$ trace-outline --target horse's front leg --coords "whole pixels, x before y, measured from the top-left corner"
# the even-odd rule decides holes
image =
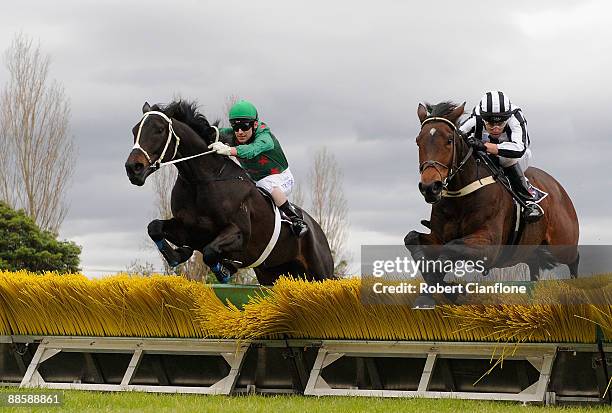
[[[236,225],[231,223],[222,230],[216,238],[203,248],[203,260],[211,269],[221,283],[228,283],[230,276],[237,270],[234,265],[222,262],[224,254],[243,251],[244,247],[244,235],[240,228]]]
[[[404,243],[406,247],[410,252],[414,260],[420,260],[426,258],[427,254],[428,246],[440,245],[442,243],[432,234],[426,234],[418,232],[413,230],[406,235],[404,239]]]
[[[462,261],[468,261],[479,262],[479,267],[481,266],[487,269],[494,265],[501,253],[501,239],[496,231],[489,228],[484,228],[473,233],[463,237],[452,240],[444,244],[439,255],[441,260]]]
[[[174,267],[188,260],[193,253],[193,248],[184,245],[187,243],[187,232],[183,223],[175,218],[165,220],[155,220],[149,223],[148,228],[148,234],[155,243],[160,252],[170,267]],[[179,247],[174,249],[168,242],[168,241]]]
[[[405,246],[409,251],[414,261],[423,262],[426,260],[433,260],[437,259],[438,249],[441,243],[439,239],[432,234],[426,234],[415,231],[410,231],[404,239]],[[448,285],[444,281],[445,274],[441,272],[422,270],[421,273],[427,286]],[[435,301],[429,291],[419,294],[412,306],[417,309],[431,309],[435,307]],[[456,296],[451,296],[452,301]]]

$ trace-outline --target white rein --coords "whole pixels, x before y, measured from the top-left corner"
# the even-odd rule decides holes
[[[180,137],[174,132],[172,119],[162,112],[158,111],[148,111],[143,116],[140,123],[135,143],[132,149],[138,149],[143,153],[153,168],[157,169],[163,166],[171,165],[177,163],[215,152],[215,149],[194,155],[178,159],[174,159],[177,153],[180,142]],[[168,122],[169,132],[163,151],[157,160],[153,163],[149,154],[140,146],[139,142],[143,125],[146,119],[153,114],[158,115]],[[162,162],[173,136],[175,137],[176,141],[174,153],[170,161]],[[215,125],[210,125],[216,131],[215,142],[218,142],[220,134],[218,129]]]

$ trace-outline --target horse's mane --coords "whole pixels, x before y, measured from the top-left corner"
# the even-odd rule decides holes
[[[203,114],[199,113],[197,102],[193,101],[178,100],[165,105],[155,105],[152,109],[161,111],[168,116],[186,124],[198,134],[202,138],[208,143],[210,139],[210,131],[211,125]],[[219,121],[218,120],[213,123],[214,127],[218,125]]]
[[[434,105],[427,103],[425,105],[428,114],[427,117],[445,117],[449,114],[460,105],[450,101],[445,101]]]

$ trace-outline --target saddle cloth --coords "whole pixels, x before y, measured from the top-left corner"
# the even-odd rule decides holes
[[[539,204],[547,195],[548,197],[548,193],[536,187],[530,183],[529,184],[529,190],[535,200],[534,203]]]

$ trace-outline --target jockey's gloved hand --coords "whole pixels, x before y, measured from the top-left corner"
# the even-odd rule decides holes
[[[217,154],[229,156],[231,155],[231,147],[222,142],[214,142],[208,146],[208,148],[214,150]]]
[[[469,137],[467,140],[468,145],[469,145],[475,150],[484,152],[488,151],[483,141],[474,137]]]

